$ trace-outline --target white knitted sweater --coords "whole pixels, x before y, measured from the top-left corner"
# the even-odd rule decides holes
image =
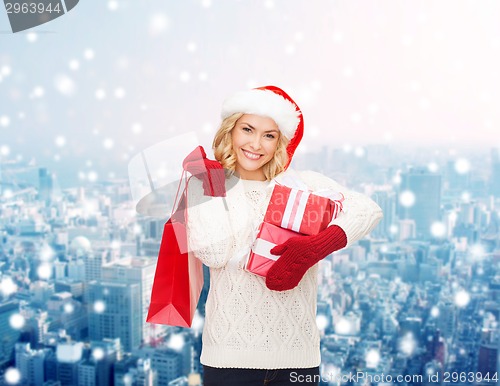
[[[214,367],[273,369],[282,368],[308,368],[320,365],[320,338],[316,323],[317,265],[309,269],[297,287],[291,290],[279,292],[270,290],[266,287],[264,278],[245,271],[243,267],[258,227],[262,221],[269,201],[274,182],[241,180],[233,176],[226,179],[227,194],[225,199],[204,196],[201,182],[195,178],[190,179],[188,191],[188,235],[190,248],[201,261],[210,268],[210,288],[207,301],[201,358],[202,364]],[[313,191],[327,188],[344,193],[344,211],[332,223],[340,226],[346,233],[349,245],[370,232],[382,217],[381,209],[367,196],[351,191],[319,173],[309,171],[298,173],[303,182]]]

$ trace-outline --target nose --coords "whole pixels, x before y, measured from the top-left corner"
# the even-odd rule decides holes
[[[253,150],[259,150],[261,148],[261,144],[260,140],[261,140],[260,136],[256,135],[255,134],[250,143],[250,145]]]

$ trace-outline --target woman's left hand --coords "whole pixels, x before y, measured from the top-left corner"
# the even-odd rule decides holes
[[[347,242],[347,238],[344,231],[338,225],[332,225],[327,228],[316,235],[312,236],[301,236],[293,237],[271,249],[271,253],[275,255],[281,255],[269,270],[266,276],[266,285],[269,289],[279,291],[289,290],[295,288],[309,268],[333,252],[346,246]]]

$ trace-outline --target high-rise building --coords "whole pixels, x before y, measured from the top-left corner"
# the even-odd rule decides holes
[[[52,174],[48,172],[47,168],[39,168],[39,199],[46,202],[50,201],[52,195],[53,189],[53,178]]]
[[[158,339],[165,334],[165,328],[162,326],[158,326],[149,323],[145,323],[148,312],[151,299],[151,293],[156,267],[156,260],[151,258],[143,257],[135,257],[133,258],[124,258],[116,261],[102,268],[102,280],[112,282],[127,284],[138,284],[140,293],[141,322],[142,326],[141,341],[148,343]]]
[[[383,238],[388,237],[391,233],[391,226],[395,225],[396,209],[396,196],[394,192],[388,188],[382,188],[384,189],[379,189],[374,192],[371,197],[380,207],[382,209],[384,216],[377,227],[372,231],[372,236],[378,238]]]
[[[431,172],[426,168],[413,168],[401,175],[401,181],[398,204],[398,214],[400,219],[411,219],[415,221],[416,226],[417,238],[422,238],[426,239],[432,237],[431,228],[434,223],[440,221],[441,217],[440,209],[441,201],[441,175]]]
[[[183,359],[182,354],[173,350],[167,349],[157,349],[154,353],[152,359],[152,367],[157,375],[157,380],[158,384],[163,384],[167,385],[171,381],[183,375]]]
[[[45,357],[49,350],[50,349],[32,350],[29,343],[17,343],[15,348],[16,366],[19,370],[22,376],[22,383],[32,386],[43,386],[44,382],[44,363]]]
[[[57,367],[57,380],[60,381],[62,386],[71,386],[78,385],[78,366],[82,359],[83,355],[83,343],[79,342],[72,342],[70,343],[64,343],[58,344],[56,349]]]
[[[142,318],[140,285],[136,283],[122,283],[107,281],[102,282],[92,281],[88,284],[88,302],[90,306],[89,313],[89,338],[92,340],[101,340],[105,338],[120,338],[121,343],[126,351],[130,351],[136,348],[141,344],[142,326],[143,322]]]
[[[496,197],[500,197],[500,158],[499,149],[495,148],[491,150],[491,163],[490,186],[490,194]]]
[[[10,323],[10,318],[19,312],[19,307],[17,302],[9,301],[0,304],[0,368],[2,368],[8,364],[14,357],[14,347],[20,335],[20,331],[13,328]]]

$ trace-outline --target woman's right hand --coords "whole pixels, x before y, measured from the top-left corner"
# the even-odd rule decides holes
[[[202,146],[198,146],[184,159],[182,168],[203,182],[204,195],[218,197],[225,197],[226,193],[225,186],[225,174],[222,166],[217,160],[210,160],[206,158],[206,154]]]

